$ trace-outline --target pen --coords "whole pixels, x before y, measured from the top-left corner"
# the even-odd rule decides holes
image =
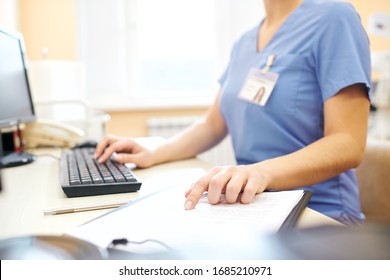
[[[53,215],[64,214],[81,212],[98,210],[116,208],[128,203],[129,202],[124,202],[120,203],[106,204],[101,205],[83,206],[79,207],[59,208],[52,209],[44,211],[44,215]]]

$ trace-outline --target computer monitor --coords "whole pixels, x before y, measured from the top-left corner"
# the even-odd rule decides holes
[[[34,121],[36,117],[34,110],[27,73],[23,36],[17,32],[0,29],[0,136],[7,130],[16,128],[16,135],[21,141],[19,126],[23,123]],[[29,163],[35,160],[35,156],[21,151],[9,150],[3,149],[5,145],[1,143],[2,137],[0,139],[0,168],[9,167]]]

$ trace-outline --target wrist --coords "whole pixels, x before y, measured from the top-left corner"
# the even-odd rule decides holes
[[[167,156],[167,149],[168,151],[167,143],[164,143],[157,146],[151,150],[152,158],[153,165],[155,165],[169,161],[168,157]]]
[[[261,177],[262,182],[264,182],[265,183],[261,185],[264,186],[261,188],[264,188],[258,191],[261,192],[267,189],[272,189],[273,183],[273,173],[270,167],[267,163],[267,161],[265,161],[258,163],[254,164],[256,169],[256,171]]]

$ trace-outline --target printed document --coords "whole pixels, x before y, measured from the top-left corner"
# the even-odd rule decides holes
[[[123,238],[136,243],[143,243],[142,249],[158,247],[160,243],[173,248],[182,248],[190,244],[194,245],[210,241],[233,245],[242,248],[242,242],[249,242],[263,234],[271,234],[277,232],[291,211],[301,199],[304,193],[302,190],[275,192],[265,192],[260,194],[249,204],[243,204],[239,202],[232,204],[226,203],[222,194],[220,203],[215,205],[209,204],[205,193],[194,210],[184,210],[184,204],[185,200],[184,193],[186,189],[182,187],[172,187],[139,199],[110,212],[90,222],[70,230],[66,234],[76,237],[94,244],[105,249],[114,239]]]

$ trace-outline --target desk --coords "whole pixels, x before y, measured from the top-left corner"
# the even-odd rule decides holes
[[[154,191],[182,183],[193,182],[205,170],[210,169],[210,164],[197,159],[191,159],[164,164],[141,170],[134,170],[135,176],[143,183],[140,192],[98,196],[71,198],[67,198],[60,187],[59,178],[59,163],[60,150],[46,149],[41,149],[33,152],[38,156],[37,161],[31,164],[2,170],[3,189],[0,195],[0,239],[24,235],[60,235],[70,228],[76,227],[111,210],[101,210],[59,215],[45,216],[44,211],[52,208],[69,207],[114,203],[133,200]],[[336,225],[341,223],[306,207],[298,223],[298,228],[305,228],[320,225]]]

